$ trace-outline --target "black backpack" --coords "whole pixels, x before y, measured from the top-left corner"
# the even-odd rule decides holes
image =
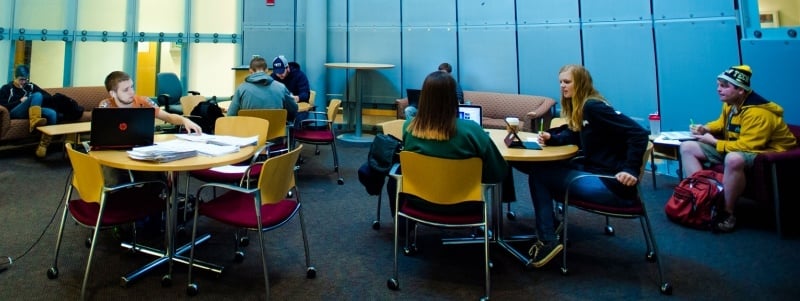
[[[224,115],[221,108],[218,105],[214,96],[212,99],[198,103],[196,107],[191,111],[189,119],[198,124],[201,128],[203,133],[210,134],[214,134],[214,129],[215,123],[217,118],[225,116]]]

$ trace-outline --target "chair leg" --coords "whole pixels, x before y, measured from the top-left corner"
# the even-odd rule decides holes
[[[344,181],[339,170],[339,162],[335,142],[332,141],[330,145],[332,150],[334,162],[334,168],[337,173],[338,177],[337,182],[339,185],[343,185]]]
[[[372,225],[372,229],[377,230],[380,228],[380,210],[382,201],[382,192],[379,192],[378,197],[376,212],[376,219],[373,221]]]
[[[65,204],[63,208],[62,218],[59,227],[56,244],[55,248],[54,255],[53,265],[48,269],[47,274],[48,279],[56,279],[59,273],[57,268],[61,242],[62,242],[63,234],[65,223],[69,209],[68,201],[71,197],[71,186],[68,185],[65,200]]]
[[[99,213],[98,213],[96,225],[95,225],[88,257],[81,290],[81,300],[86,300],[85,294],[89,276],[91,268],[91,265],[97,241],[98,235],[100,228],[103,214],[105,207],[105,197],[101,197],[100,204]]]
[[[649,245],[652,245],[652,248],[655,259],[656,260],[659,273],[660,285],[659,289],[662,294],[668,295],[672,295],[672,287],[670,283],[665,280],[663,270],[662,259],[659,253],[655,237],[652,232],[652,228],[647,213],[646,213],[639,219],[642,219],[643,226],[646,228],[645,233],[645,239],[649,241]]]
[[[657,188],[656,181],[656,171],[655,158],[653,152],[650,152],[650,159],[651,173],[653,189],[655,190]]]
[[[316,275],[316,271],[315,267],[311,263],[311,256],[306,232],[305,228],[305,224],[303,211],[301,206],[299,209],[298,216],[300,220],[300,224],[303,241],[304,246],[304,250],[306,265],[306,277],[309,279],[313,279]]]

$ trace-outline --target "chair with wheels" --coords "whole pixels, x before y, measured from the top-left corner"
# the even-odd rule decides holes
[[[644,235],[647,249],[646,256],[647,261],[653,262],[657,262],[660,284],[659,288],[662,294],[672,294],[672,287],[670,283],[665,280],[663,272],[662,259],[659,253],[644,200],[641,192],[644,173],[644,168],[653,150],[653,143],[649,142],[642,159],[642,165],[638,177],[637,198],[633,205],[622,207],[618,207],[605,205],[594,203],[588,200],[576,198],[570,195],[570,190],[572,186],[578,179],[586,177],[597,177],[615,179],[615,176],[597,175],[585,175],[574,178],[568,184],[563,205],[563,240],[567,243],[568,234],[568,208],[572,207],[605,216],[606,222],[605,233],[609,235],[614,235],[614,230],[610,223],[610,217],[632,219],[639,219]],[[561,270],[564,275],[568,274],[567,263],[567,248],[568,244],[565,243],[562,266]]]
[[[406,234],[404,254],[409,255],[416,251],[416,236],[416,224],[413,235],[408,231],[409,223],[414,222],[436,227],[470,228],[481,227],[488,230],[488,208],[485,190],[493,186],[481,184],[482,168],[482,160],[476,157],[465,159],[449,159],[433,157],[403,150],[400,154],[400,166],[402,166],[402,176],[393,172],[392,176],[396,178],[398,184],[395,202],[394,225],[394,276],[387,281],[387,286],[393,290],[399,290],[398,261],[400,226],[399,218],[408,219],[404,230]],[[485,295],[482,299],[488,299],[490,295],[489,231],[481,231],[483,235]]]
[[[295,142],[300,143],[315,144],[315,155],[319,155],[318,145],[330,145],[332,150],[334,162],[334,169],[337,173],[338,177],[337,184],[343,185],[344,181],[339,170],[339,165],[338,156],[336,150],[336,137],[333,125],[341,103],[341,99],[333,99],[329,104],[326,112],[313,111],[309,112],[310,118],[302,121],[299,128],[293,128],[291,138],[294,141],[289,144],[294,145]],[[324,127],[320,128],[315,125],[318,123],[325,123]]]
[[[265,232],[277,229],[286,224],[295,216],[299,217],[300,228],[304,247],[306,270],[306,277],[310,279],[316,277],[316,270],[311,264],[308,243],[300,198],[295,182],[295,164],[299,156],[302,145],[288,153],[267,159],[263,164],[257,187],[250,188],[218,183],[210,183],[202,185],[197,191],[195,202],[195,207],[189,264],[187,294],[191,296],[198,294],[198,287],[193,278],[193,268],[198,222],[198,216],[202,215],[218,222],[238,228],[244,228],[258,233],[262,268],[266,292],[266,299],[269,299],[269,283],[264,236]],[[218,188],[226,190],[223,194],[208,200],[202,198],[204,190],[210,188]],[[292,198],[286,197],[291,190]],[[275,246],[282,249],[285,245]]]
[[[402,141],[404,128],[402,127],[406,120],[402,119],[397,119],[395,120],[387,121],[380,124],[383,134],[390,135]],[[376,217],[372,224],[372,229],[376,230],[380,229],[380,211],[382,200],[383,191],[379,191],[378,196],[377,206],[376,213]]]
[[[137,250],[135,232],[135,222],[164,212],[169,204],[166,197],[167,187],[165,183],[160,181],[148,181],[124,183],[111,187],[107,186],[100,163],[88,154],[82,153],[74,149],[70,142],[64,145],[72,167],[71,180],[66,187],[63,213],[57,236],[53,266],[47,270],[47,278],[54,279],[59,276],[58,263],[58,257],[68,213],[77,224],[93,230],[91,237],[86,242],[89,252],[81,288],[81,300],[86,299],[86,290],[98,237],[99,230],[127,224],[132,224],[133,234],[132,250]],[[80,197],[72,200],[74,190]]]
[[[180,101],[181,97],[188,95],[186,94],[195,95],[200,95],[200,93],[196,91],[186,91],[177,74],[170,72],[157,73],[156,85],[158,104],[164,107],[167,112],[181,115],[185,114],[187,115],[191,112],[184,112]]]

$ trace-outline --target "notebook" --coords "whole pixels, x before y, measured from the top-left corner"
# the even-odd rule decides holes
[[[418,107],[419,100],[421,92],[421,90],[419,89],[407,89],[406,92],[407,92],[408,104],[410,106]]]
[[[458,115],[459,119],[471,120],[475,122],[482,127],[482,107],[475,105],[459,105],[458,111]]]
[[[92,150],[115,149],[131,149],[137,146],[147,146],[153,144],[155,124],[155,108],[96,108],[92,110],[92,117],[90,129],[91,137],[90,144]]]
[[[678,140],[682,141],[689,140],[696,140],[697,138],[692,135],[691,132],[687,131],[671,131],[669,132],[662,132],[661,135],[663,139],[668,140]]]

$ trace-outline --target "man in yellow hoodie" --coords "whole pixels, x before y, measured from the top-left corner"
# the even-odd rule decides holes
[[[685,175],[690,175],[706,166],[714,164],[724,164],[723,191],[725,202],[724,210],[718,210],[718,217],[711,225],[720,231],[729,232],[734,229],[736,222],[734,211],[736,202],[745,189],[746,181],[745,172],[751,168],[757,154],[763,152],[778,152],[793,148],[796,144],[796,140],[783,119],[784,109],[779,105],[766,99],[752,90],[750,86],[751,69],[748,65],[732,66],[717,77],[717,91],[722,103],[722,111],[718,119],[702,125],[692,125],[690,130],[697,140],[684,142],[680,147],[682,165]]]

